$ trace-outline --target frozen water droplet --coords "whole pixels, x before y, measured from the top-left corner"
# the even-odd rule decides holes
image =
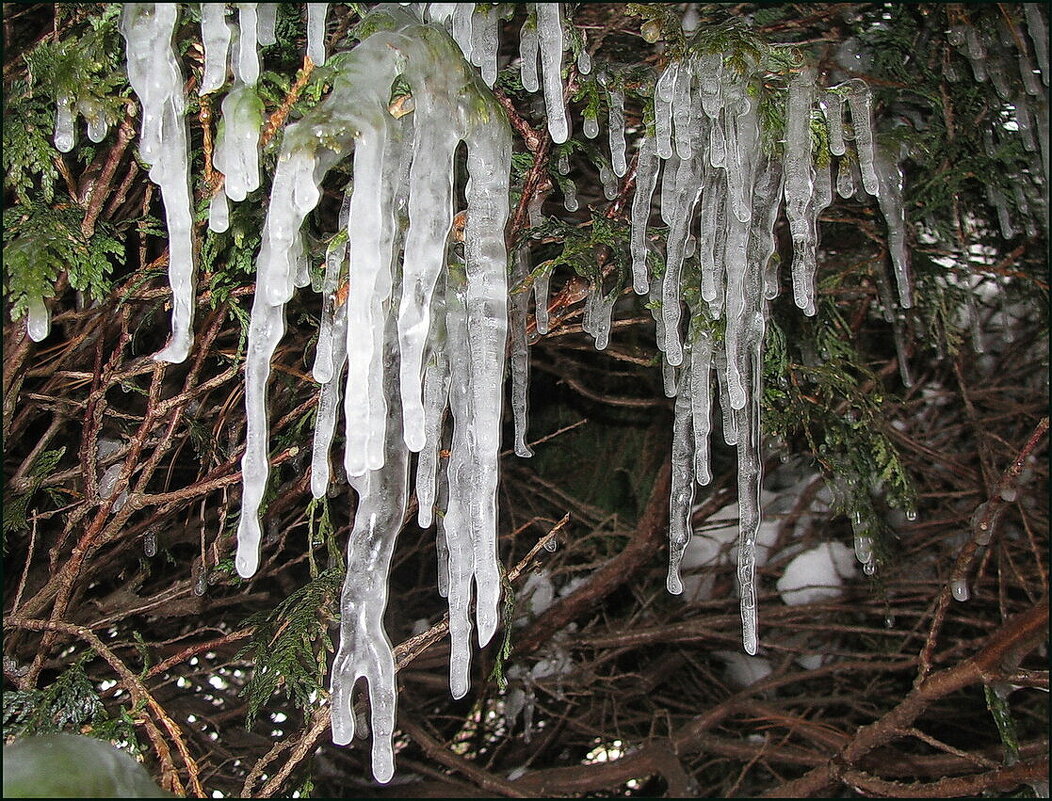
[[[157,552],[157,535],[155,531],[149,530],[144,534],[143,545],[144,555],[149,558],[155,556]]]
[[[969,601],[970,593],[968,586],[967,581],[962,579],[952,579],[950,585],[951,593],[954,600],[961,602]]]
[[[32,297],[28,299],[27,320],[27,332],[31,340],[35,342],[40,342],[48,336],[50,329],[50,314],[41,297]]]

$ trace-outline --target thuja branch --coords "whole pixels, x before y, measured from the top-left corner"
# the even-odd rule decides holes
[[[16,621],[5,621],[4,629],[11,627],[30,631],[49,632],[74,636],[80,639],[101,656],[120,678],[121,684],[130,695],[137,706],[148,708],[158,724],[164,727],[174,743],[184,763],[190,790],[197,797],[208,797],[200,782],[198,765],[190,753],[181,728],[168,714],[144,685],[119,657],[88,628],[56,621],[23,619]],[[180,795],[186,795],[186,790],[171,759],[168,746],[154,723],[145,718],[144,727],[161,761],[166,788]]]

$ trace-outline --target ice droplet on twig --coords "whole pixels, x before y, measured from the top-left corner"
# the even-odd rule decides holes
[[[61,152],[68,153],[73,149],[75,142],[74,99],[71,95],[62,95],[57,99],[54,138],[55,147]]]

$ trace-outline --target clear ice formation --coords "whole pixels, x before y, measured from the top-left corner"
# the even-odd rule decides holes
[[[341,408],[344,414],[344,470],[359,496],[341,605],[341,642],[331,676],[333,741],[344,744],[354,738],[353,689],[365,677],[371,701],[374,775],[383,782],[393,776],[394,654],[382,626],[391,556],[408,507],[410,453],[418,453],[415,483],[420,526],[437,525],[440,593],[450,601],[450,692],[459,699],[468,691],[473,621],[482,645],[496,630],[501,586],[496,543],[496,492],[505,351],[508,338],[516,453],[526,457],[529,365],[526,325],[531,284],[538,334],[547,334],[550,268],[531,273],[528,248],[516,251],[509,277],[504,231],[508,218],[511,135],[504,113],[488,89],[496,79],[499,14],[475,4],[431,3],[408,11],[389,4],[371,12],[376,31],[340,60],[329,97],[284,132],[259,254],[245,371],[247,431],[236,569],[247,578],[259,567],[260,509],[269,473],[267,399],[270,361],[285,330],[285,305],[308,279],[301,225],[320,200],[322,179],[334,164],[352,158],[354,176],[326,254],[322,316],[312,374],[320,387],[310,486],[315,499],[330,491],[330,455]],[[911,305],[900,161],[875,145],[869,88],[859,79],[819,89],[812,69],[801,69],[788,82],[784,147],[765,149],[753,83],[759,66],[709,51],[671,62],[655,82],[653,127],[640,140],[631,213],[632,288],[651,299],[666,394],[675,399],[668,590],[681,593],[680,563],[691,534],[690,513],[696,485],[711,482],[712,399],[719,397],[724,441],[737,448],[740,510],[737,572],[745,651],[757,652],[756,543],[760,524],[762,347],[769,302],[779,293],[774,230],[783,202],[793,237],[793,297],[806,314],[814,314],[819,216],[837,193],[848,198],[860,187],[875,196],[888,226],[888,246],[903,308]],[[185,360],[192,336],[192,227],[182,73],[171,45],[178,7],[164,4],[127,4],[122,15],[130,81],[143,106],[141,152],[163,194],[169,231],[174,305],[172,341],[156,359]],[[260,73],[258,46],[275,43],[276,4],[244,3],[228,21],[224,4],[202,4],[203,95],[234,82],[224,101],[213,160],[225,183],[212,199],[208,224],[217,232],[229,225],[229,206],[260,187],[259,136],[265,110],[253,87]],[[570,133],[561,78],[564,43],[560,4],[531,2],[520,40],[522,85],[543,93],[552,140],[564,143]],[[611,199],[627,171],[623,87],[600,73],[608,97],[610,164],[599,165],[605,194]],[[1020,130],[1047,164],[1047,113],[1030,84],[1015,102]],[[606,293],[596,279],[585,306],[584,327],[605,348],[618,289]],[[461,141],[467,144],[467,198],[462,259],[453,247],[455,154]],[[74,98],[60,98],[55,143],[72,147],[74,110],[86,115],[92,140],[106,132]],[[308,56],[323,64],[326,4],[308,4]],[[1046,85],[1048,49],[1038,44],[1045,19],[1027,6],[1026,23]],[[413,93],[413,113],[397,115],[388,106],[395,77],[406,79]],[[656,252],[647,234],[655,194],[668,234],[663,256]],[[49,318],[42,299],[29,299],[27,329],[34,339],[46,336]],[[827,124],[830,159],[818,164],[810,130],[816,117]],[[859,531],[855,553],[869,571],[874,565],[871,538]],[[962,28],[959,46],[975,64],[982,41]],[[682,299],[688,283],[697,290],[684,325]],[[598,119],[586,114],[586,137],[598,134]],[[576,209],[572,180],[567,177],[565,202]],[[663,257],[664,269],[653,275],[648,262]],[[584,74],[592,67],[582,52],[577,67]],[[696,254],[699,276],[686,267]]]
[[[804,68],[791,77],[786,95],[786,127],[781,156],[763,149],[759,115],[748,83],[756,78],[724,62],[724,53],[704,53],[671,63],[655,82],[653,132],[639,144],[636,193],[631,212],[631,245],[634,287],[639,294],[650,293],[667,394],[676,396],[670,506],[668,590],[681,593],[680,563],[691,535],[690,514],[695,484],[711,482],[709,447],[713,396],[719,394],[725,442],[737,448],[740,514],[737,567],[744,649],[754,655],[758,646],[756,567],[756,541],[761,521],[760,492],[762,477],[760,410],[763,341],[769,301],[778,293],[774,228],[784,201],[793,241],[792,279],[795,302],[807,314],[814,315],[819,215],[833,200],[832,164],[818,164],[810,133],[813,115],[821,113],[828,124],[831,154],[844,157],[852,146],[866,191],[876,196],[889,228],[888,240],[902,307],[910,304],[901,172],[896,161],[875,150],[869,88],[858,79],[821,92],[816,86],[814,70]],[[659,173],[661,218],[669,227],[662,275],[654,278],[648,269],[647,227]],[[685,259],[695,230],[701,299],[691,308],[686,341],[681,337]],[[840,160],[836,189],[845,196],[854,192],[847,160]],[[844,130],[843,105],[851,111],[851,135]],[[718,393],[711,385],[714,371]]]
[[[373,720],[373,770],[377,780],[388,781],[393,773],[394,673],[392,650],[382,627],[391,550],[405,515],[409,452],[421,452],[417,478],[422,520],[430,523],[436,490],[448,495],[440,535],[447,552],[451,642],[450,685],[455,698],[466,694],[469,680],[472,589],[479,644],[487,643],[496,629],[501,586],[496,543],[496,491],[508,307],[507,251],[503,235],[509,212],[510,130],[502,109],[445,32],[395,7],[372,12],[379,29],[348,54],[337,69],[331,94],[299,122],[286,127],[259,254],[246,364],[246,450],[242,461],[243,495],[236,564],[240,575],[250,577],[259,565],[259,511],[268,475],[267,383],[271,358],[284,330],[284,306],[292,297],[301,249],[299,227],[320,198],[320,184],[327,170],[353,152],[354,183],[344,214],[347,245],[329,248],[323,289],[331,296],[347,271],[346,301],[326,300],[314,376],[322,383],[313,464],[312,492],[318,497],[327,490],[328,456],[343,384],[346,472],[360,497],[348,549],[348,576],[341,601],[342,637],[332,674],[334,742],[348,744],[355,734],[351,692],[358,678],[367,677]],[[463,270],[447,270],[454,197],[454,154],[461,141],[468,145]],[[399,74],[411,85],[415,111],[398,119],[389,111],[390,87]],[[445,476],[436,471],[436,451],[447,401],[452,419],[451,455]],[[407,214],[409,227],[402,232],[398,219]]]
[[[128,80],[143,106],[139,150],[144,161],[150,165],[150,179],[160,187],[164,204],[169,240],[169,283],[173,294],[172,333],[169,344],[153,357],[159,361],[180,363],[186,359],[193,340],[194,284],[193,222],[190,188],[188,136],[185,121],[184,80],[179,60],[171,44],[179,9],[177,4],[129,3],[122,8],[121,31],[126,41]]]
[[[537,26],[543,77],[543,88],[549,131],[553,141],[559,145],[569,139],[569,123],[563,91],[561,71],[564,42],[562,24],[561,3],[536,3]]]

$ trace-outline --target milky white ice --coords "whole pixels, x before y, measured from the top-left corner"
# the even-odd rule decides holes
[[[228,54],[231,37],[231,31],[226,21],[226,5],[222,3],[203,3],[201,7],[201,34],[204,51],[204,71],[199,91],[203,95],[218,90],[226,82],[226,71]]]
[[[154,356],[155,360],[176,363],[184,361],[191,347],[194,304],[194,263],[188,139],[185,121],[184,79],[178,58],[172,47],[172,38],[179,10],[176,4],[129,3],[124,5],[120,29],[126,41],[128,79],[142,106],[141,130],[139,151],[144,161],[151,165],[150,178],[161,188],[169,239],[169,282],[172,292],[172,334],[169,344]]]
[[[329,3],[307,3],[307,56],[318,66],[324,65],[326,60],[325,41],[325,31]]]
[[[484,645],[496,630],[501,586],[496,547],[496,489],[508,305],[506,227],[512,137],[502,110],[445,32],[389,7],[371,18],[382,28],[357,46],[339,67],[330,96],[285,132],[259,255],[246,363],[247,438],[243,462],[243,509],[238,534],[237,568],[248,577],[258,568],[260,532],[258,513],[268,475],[266,396],[270,360],[284,330],[284,305],[292,297],[301,251],[299,227],[320,198],[319,186],[327,170],[353,150],[354,182],[344,214],[348,247],[331,246],[326,265],[324,323],[314,375],[322,383],[313,464],[312,492],[318,497],[327,490],[328,455],[343,383],[346,471],[360,498],[348,547],[348,575],[342,600],[341,645],[332,671],[334,741],[346,745],[354,736],[355,721],[351,693],[359,677],[367,678],[372,714],[374,776],[387,782],[393,774],[394,668],[391,646],[382,628],[390,556],[405,516],[410,451],[421,451],[417,479],[422,521],[430,522],[436,484],[449,498],[438,536],[446,549],[451,641],[450,686],[455,698],[468,692],[472,594],[479,642]],[[459,142],[466,141],[468,178],[463,274],[446,270],[453,215],[454,156]],[[396,117],[388,107],[391,83],[400,74],[410,84],[416,108],[412,114]],[[448,469],[444,476],[436,469],[442,412],[448,398],[453,424]],[[348,287],[345,302],[337,304],[331,295],[342,283]],[[402,236],[397,219],[406,214],[410,224]]]

